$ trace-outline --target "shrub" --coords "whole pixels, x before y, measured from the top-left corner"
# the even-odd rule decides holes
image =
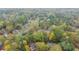
[[[9,22],[5,23],[6,25],[6,29],[8,32],[12,32],[12,31],[14,28],[14,26],[12,22],[8,21]]]
[[[71,39],[73,44],[76,48],[79,48],[79,34],[76,32],[69,32],[67,33],[68,35]]]
[[[24,41],[27,41],[28,44],[32,38],[32,35],[27,35],[29,34],[23,36],[23,38]]]
[[[55,36],[56,36],[56,40],[53,41],[56,42],[60,42],[62,38],[62,35],[64,32],[63,28],[62,30],[60,26],[55,26],[52,31],[53,31]]]
[[[15,34],[14,39],[17,43],[19,46],[20,38],[17,34],[16,36]]]
[[[27,45],[25,45],[25,51],[30,51],[30,47]]]
[[[59,44],[55,44],[50,47],[50,51],[62,51],[62,49],[60,45]]]
[[[27,33],[25,36],[24,34],[24,38],[27,42],[28,43],[32,42],[33,40],[33,36],[32,32]]]
[[[72,41],[69,37],[66,37],[66,39],[60,43],[61,46],[63,50],[67,51],[71,51],[75,49],[74,48]]]
[[[12,49],[11,42],[9,40],[5,40],[4,43],[4,48],[2,48],[6,51],[11,51]]]
[[[12,48],[12,50],[17,51],[19,46],[20,45],[16,44],[18,43],[13,41],[11,44]]]
[[[0,28],[2,28],[4,23],[4,22],[1,18],[0,20]]]
[[[11,40],[14,39],[14,34],[8,34],[8,35],[7,39]]]
[[[74,49],[75,51],[79,51],[79,49],[77,48]]]
[[[4,42],[6,38],[2,35],[0,35],[0,41],[3,42]]]
[[[67,32],[63,32],[62,35],[64,37],[68,36],[67,35]]]
[[[49,41],[55,41],[56,40],[56,36],[55,36],[54,32],[52,32],[48,34]]]
[[[4,50],[7,51],[11,51],[12,49],[10,44],[8,44],[4,46]]]
[[[33,41],[37,42],[41,42],[44,41],[44,36],[43,32],[34,32],[33,35]]]
[[[27,40],[23,40],[23,44],[26,45],[27,45]]]
[[[37,42],[36,45],[36,51],[48,51],[49,50],[49,46],[43,42]]]

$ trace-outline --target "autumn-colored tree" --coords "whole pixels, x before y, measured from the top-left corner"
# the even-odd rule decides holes
[[[37,42],[36,45],[36,50],[39,51],[48,51],[49,50],[49,46],[43,42]]]

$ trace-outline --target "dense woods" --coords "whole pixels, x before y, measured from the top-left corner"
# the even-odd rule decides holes
[[[18,8],[20,9],[16,8],[18,9],[14,8],[16,9],[0,9],[0,50],[3,51],[78,51],[79,49],[79,11],[78,7],[77,9],[70,8],[72,9],[65,8],[65,9],[60,8],[56,9],[57,8],[51,9],[53,8],[48,9],[44,8],[45,9],[37,8],[39,9],[33,8],[29,9],[29,8],[24,9]]]

